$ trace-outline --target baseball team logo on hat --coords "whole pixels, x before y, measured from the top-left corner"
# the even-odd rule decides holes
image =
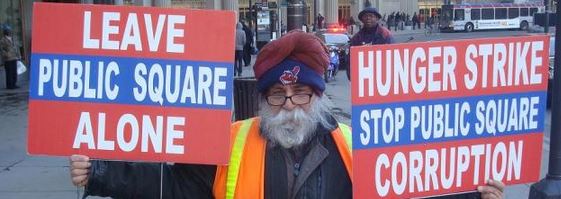
[[[292,84],[296,83],[298,79],[298,75],[300,71],[300,66],[295,66],[291,69],[293,70],[285,70],[281,76],[279,78],[280,82],[284,85]]]

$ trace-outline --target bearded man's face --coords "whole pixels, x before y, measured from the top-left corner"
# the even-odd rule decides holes
[[[260,103],[259,115],[261,116],[261,123],[262,135],[266,137],[270,144],[274,145],[278,144],[285,148],[290,148],[307,143],[315,134],[318,124],[328,127],[329,107],[325,99],[315,94],[313,89],[309,86],[298,84],[287,85],[275,84],[266,93]]]

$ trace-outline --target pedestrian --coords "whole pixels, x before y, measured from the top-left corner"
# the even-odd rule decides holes
[[[317,20],[317,30],[320,30],[324,28],[323,23],[325,18],[320,14],[322,13],[318,13]]]
[[[3,64],[5,68],[6,82],[6,89],[15,89],[19,88],[17,85],[17,62],[21,59],[19,51],[12,33],[12,28],[8,25],[3,25],[2,29],[3,35],[0,39],[0,54],[3,61]]]
[[[365,9],[359,13],[358,18],[363,24],[363,26],[358,33],[354,35],[351,39],[351,45],[354,46],[364,45],[368,44],[372,45],[379,44],[389,44],[394,42],[394,39],[390,31],[386,28],[378,25],[379,20],[381,16],[375,8],[371,7]],[[393,13],[388,17],[392,18]]]
[[[418,22],[417,15],[415,11],[412,17],[412,26],[413,30],[415,30]]]
[[[395,20],[395,26],[394,31],[397,31],[400,25],[401,19],[401,15],[398,11],[395,16],[394,22]]]
[[[388,16],[387,26],[388,30],[391,30],[391,28],[394,23],[395,16],[393,12]]]
[[[235,75],[237,71],[237,76],[241,76],[243,68],[243,65],[244,47],[246,43],[246,34],[243,29],[243,26],[239,21],[236,26],[236,35],[235,33],[236,38],[235,43],[236,43],[235,48],[235,67],[236,71],[234,71]]]
[[[393,11],[388,17],[388,28],[386,28],[380,25],[379,21],[381,18],[381,16],[377,9],[372,7],[370,7],[363,10],[359,13],[358,18],[363,24],[362,28],[355,34],[352,36],[350,44],[351,46],[372,45],[385,44],[389,44],[394,43],[394,39],[389,29],[391,28],[389,25],[391,21],[395,20]],[[350,80],[350,68],[346,69],[348,79]]]
[[[243,56],[244,66],[248,67],[251,63],[251,58],[252,60],[251,54],[253,46],[253,34],[254,36],[252,29],[249,27],[242,21],[242,24],[245,35],[246,40],[243,51]]]
[[[413,30],[415,30],[416,25],[419,30],[420,28],[420,24],[419,17],[416,13],[415,11],[414,14],[412,18],[413,28]]]
[[[351,27],[347,29],[350,29],[350,33],[353,34],[354,34],[354,31],[355,27],[354,27],[356,23],[356,22],[352,16],[351,15],[348,19],[348,23],[349,25],[347,26]]]
[[[136,163],[108,161],[89,161],[88,156],[74,155],[70,157],[72,181],[75,185],[85,186],[85,195],[96,195],[120,198],[252,198],[268,198],[352,199],[351,162],[351,146],[345,139],[349,138],[351,130],[348,126],[338,123],[331,112],[327,96],[324,94],[325,84],[322,78],[329,61],[326,47],[316,36],[295,30],[263,47],[254,65],[254,69],[257,80],[257,89],[260,94],[259,103],[259,117],[234,123],[231,129],[233,140],[246,140],[242,142],[235,142],[232,147],[242,149],[242,152],[232,153],[230,157],[238,157],[231,160],[229,166],[218,166],[208,165]],[[492,180],[489,186],[482,186],[482,196],[491,199],[496,195],[502,197],[503,184]],[[164,177],[160,179],[160,171]]]

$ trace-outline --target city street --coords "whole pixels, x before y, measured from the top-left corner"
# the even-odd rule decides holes
[[[0,199],[17,199],[38,198],[45,199],[80,198],[83,191],[78,189],[71,184],[68,169],[68,161],[66,157],[45,157],[29,156],[26,152],[28,111],[28,86],[26,82],[20,82],[21,89],[7,91],[0,87]],[[517,36],[529,34],[525,32],[512,30],[498,31],[484,31],[468,33],[434,33],[426,37],[423,31],[403,31],[395,33],[396,42],[406,42],[412,37],[411,42],[448,40],[455,39],[486,38],[490,37]],[[333,104],[333,111],[337,119],[341,122],[349,124],[351,118],[350,85],[344,71],[340,71],[337,75],[335,80],[327,83],[326,95],[330,98]],[[548,164],[550,128],[551,124],[551,114],[548,110],[545,125],[544,140],[542,153],[541,178],[545,176]],[[506,190],[506,198],[527,198],[531,183],[522,185],[508,186]],[[244,67],[242,76],[247,77],[254,76],[251,67]],[[1,77],[0,81],[5,81]]]

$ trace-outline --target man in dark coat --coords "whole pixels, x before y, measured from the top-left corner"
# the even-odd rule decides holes
[[[15,89],[20,88],[16,85],[17,81],[17,61],[20,60],[20,55],[16,45],[14,37],[13,38],[11,27],[5,24],[2,28],[3,35],[0,39],[0,55],[4,63],[3,64],[5,68],[6,78],[6,89]]]
[[[245,22],[242,22],[243,28],[244,33],[245,31],[246,39],[246,44],[245,42],[243,53],[244,53],[243,57],[244,63],[245,66],[249,66],[251,63],[251,57],[253,42],[253,32],[250,27],[247,26]]]

